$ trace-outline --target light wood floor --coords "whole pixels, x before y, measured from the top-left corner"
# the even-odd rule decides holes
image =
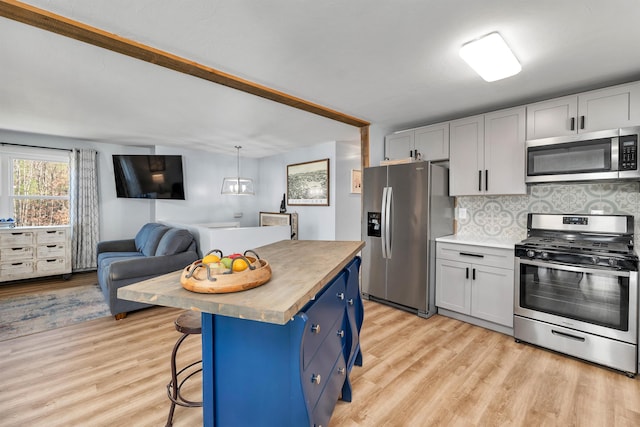
[[[353,368],[354,397],[351,403],[338,401],[330,427],[410,426],[640,426],[640,380],[627,378],[623,374],[530,346],[517,343],[510,337],[441,316],[435,316],[428,320],[376,303],[365,301],[365,321],[361,338],[365,366]],[[180,310],[158,307],[137,312],[120,321],[107,318],[11,340],[0,343],[0,426],[163,426],[169,409],[165,388],[169,375],[169,356],[178,334],[172,325]],[[202,423],[201,410],[177,407],[174,426],[196,426]],[[196,338],[184,343],[181,363],[199,358],[200,344]],[[61,286],[71,286],[78,274]],[[0,286],[0,295],[7,290]]]

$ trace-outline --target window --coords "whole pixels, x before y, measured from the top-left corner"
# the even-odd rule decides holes
[[[65,151],[46,149],[36,149],[18,148],[11,147],[0,152],[0,161],[3,171],[1,179],[0,192],[1,196],[0,217],[10,217],[15,218],[17,226],[36,226],[67,225],[70,221],[70,178],[69,153]]]

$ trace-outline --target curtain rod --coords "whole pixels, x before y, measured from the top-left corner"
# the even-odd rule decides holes
[[[2,142],[0,142],[0,145],[3,146],[7,145],[16,146],[26,147],[35,148],[41,148],[46,149],[59,150],[71,152],[73,151],[72,149],[68,149],[52,147],[39,146],[35,145],[21,144]]]

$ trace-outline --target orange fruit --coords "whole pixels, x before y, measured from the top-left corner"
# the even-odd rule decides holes
[[[248,268],[248,263],[243,259],[237,259],[239,260],[234,260],[232,265],[233,271],[238,272],[243,271]]]
[[[202,260],[202,264],[216,263],[220,261],[220,259],[217,255],[213,254],[207,254]]]

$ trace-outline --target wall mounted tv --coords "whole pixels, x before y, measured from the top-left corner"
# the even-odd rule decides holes
[[[124,198],[169,199],[176,199],[185,200],[182,161],[182,156],[178,155],[113,155],[114,172],[117,197]]]

